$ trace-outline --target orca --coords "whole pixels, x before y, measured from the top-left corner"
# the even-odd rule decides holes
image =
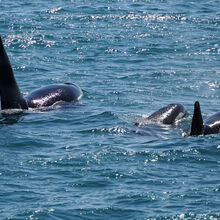
[[[63,85],[50,85],[36,90],[31,93],[27,96],[26,95],[26,99],[28,106],[28,107],[33,108],[45,107],[50,106],[59,101],[71,102],[75,102],[79,100],[82,96],[82,92],[80,88],[74,84],[70,83],[66,83]]]
[[[54,104],[59,101],[71,102],[75,102],[81,99],[83,95],[81,88],[76,85],[72,83],[68,83],[57,85],[52,85],[41,88],[31,93],[25,98],[23,96],[19,88],[15,78],[11,64],[3,44],[1,36],[0,37],[0,86],[1,108],[2,110],[7,109],[21,109],[36,108],[52,106]]]
[[[203,123],[202,113],[201,112],[200,104],[197,100],[194,104],[194,111],[191,125],[191,129],[190,136],[194,136],[211,134],[215,134],[220,133],[220,112],[217,113],[211,116]]]
[[[186,111],[182,104],[170,104],[164,107],[163,107],[155,112],[145,119],[147,123],[148,122],[160,123],[166,125],[170,125],[174,124],[177,120],[182,119],[186,113]],[[140,125],[144,125],[146,123],[136,123],[134,124],[138,126]]]

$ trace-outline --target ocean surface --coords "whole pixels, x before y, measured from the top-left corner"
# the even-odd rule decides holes
[[[220,110],[220,0],[114,0],[110,1],[68,0],[49,1],[37,0],[32,2],[28,0],[18,1],[0,0],[0,32],[19,86],[24,96],[36,89],[47,85],[68,82],[77,83],[85,94],[78,104],[67,103],[42,110],[29,110],[19,114],[13,114],[9,116],[0,115],[0,219],[52,219],[56,220],[93,219],[220,219],[220,134],[195,137],[189,137],[194,101],[199,100],[204,119]],[[157,124],[140,127],[135,126],[135,122],[142,122],[149,115],[160,108],[171,103],[181,103],[187,109],[188,115],[171,127]]]

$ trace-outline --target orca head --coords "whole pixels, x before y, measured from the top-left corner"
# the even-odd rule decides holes
[[[200,104],[197,100],[194,104],[194,111],[192,120],[190,136],[196,136],[204,134],[204,129],[203,120],[200,107]]]

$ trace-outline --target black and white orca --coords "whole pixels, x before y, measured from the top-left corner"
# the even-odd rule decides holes
[[[192,120],[191,129],[190,135],[193,136],[204,135],[211,134],[215,134],[220,133],[220,112],[217,113],[211,116],[203,123],[203,120],[201,112],[200,104],[197,100],[194,105],[194,112]]]
[[[81,89],[76,85],[71,83],[67,83],[59,85],[52,85],[41,88],[31,93],[25,98],[23,96],[19,89],[18,85],[14,76],[13,70],[3,44],[2,40],[0,35],[0,86],[1,108],[2,110],[7,109],[20,109],[37,108],[51,106],[57,102],[60,101],[70,102],[74,102],[78,101],[82,97],[83,93]]]
[[[150,122],[163,124],[166,125],[170,125],[174,124],[177,120],[182,119],[186,113],[186,111],[182,104],[170,104],[158,110],[145,119],[144,122],[134,124],[138,126],[145,125],[145,122],[150,123]]]

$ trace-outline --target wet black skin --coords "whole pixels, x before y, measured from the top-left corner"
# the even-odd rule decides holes
[[[160,109],[152,114],[147,118],[145,120],[148,122],[154,122],[163,124],[170,125],[174,124],[177,120],[183,118],[186,112],[185,108],[180,104],[170,104]],[[144,124],[143,125],[146,123],[136,123],[137,126]]]
[[[79,100],[82,96],[82,92],[80,88],[76,85],[74,84],[66,83],[63,85],[52,85],[41,88],[29,94],[26,98],[27,103],[29,108],[36,108],[50,106],[59,101],[71,102],[75,102]]]
[[[203,121],[200,106],[200,104],[197,100],[194,105],[194,112],[192,120],[191,130],[190,135],[193,136],[204,135],[211,134],[215,134],[220,133],[220,112],[217,113],[208,118],[203,124]]]
[[[220,112],[217,113],[208,118],[205,122],[204,131],[204,135],[209,134],[215,134],[220,133]]]
[[[76,85],[71,83],[67,83],[59,85],[53,85],[44,87],[37,90],[31,93],[25,98],[22,95],[19,88],[17,83],[8,57],[3,44],[2,40],[0,35],[0,86],[1,108],[2,110],[7,109],[20,109],[37,108],[41,107],[50,106],[54,104],[59,101],[74,102],[78,101],[83,95],[82,90]]]

